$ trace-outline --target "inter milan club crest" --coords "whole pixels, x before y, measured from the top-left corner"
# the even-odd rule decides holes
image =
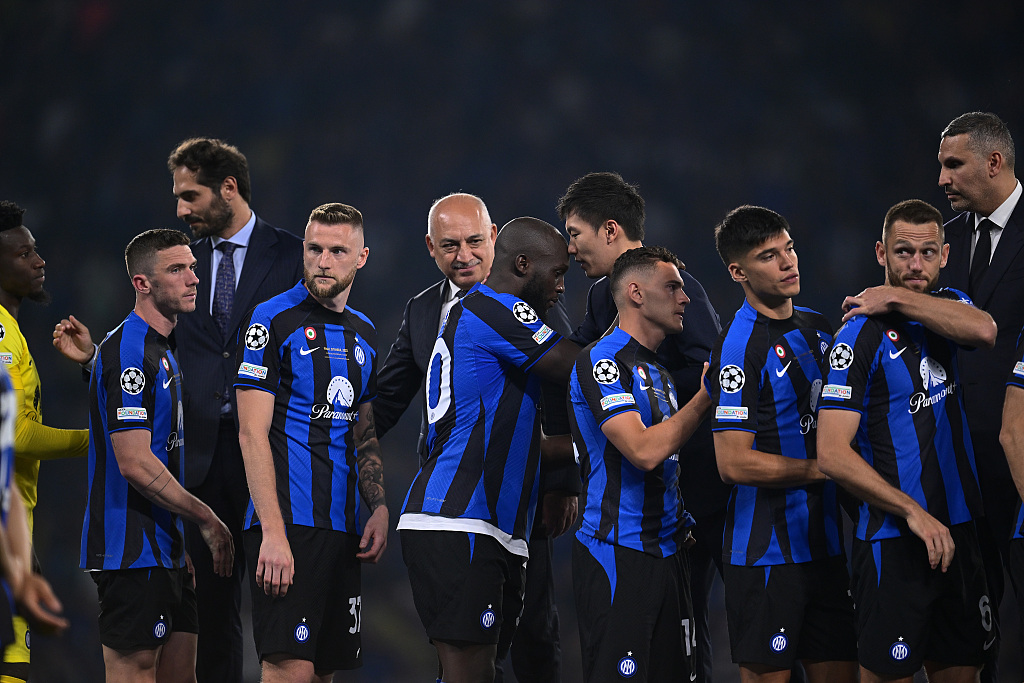
[[[837,370],[843,370],[849,367],[852,363],[854,356],[853,350],[847,343],[838,343],[832,350],[829,356],[829,363],[831,368]]]
[[[719,377],[719,383],[722,390],[726,393],[735,393],[743,387],[745,382],[745,376],[741,368],[735,365],[727,365],[721,369]]]
[[[609,384],[613,383],[619,379],[619,370],[615,361],[608,359],[601,359],[593,365],[593,377],[598,383],[605,384]]]
[[[354,350],[354,357],[356,361],[360,366],[364,365],[365,361],[365,354],[361,346],[357,344]]]
[[[303,643],[307,641],[311,634],[310,630],[306,622],[305,616],[300,623],[295,627],[293,635],[296,642]]]
[[[513,307],[513,313],[519,321],[525,324],[531,324],[537,321],[538,317],[534,310],[529,305],[521,301],[517,301]]]
[[[491,629],[494,625],[496,621],[496,616],[490,604],[488,607],[480,616],[480,621],[481,627],[487,630]]]
[[[269,340],[269,333],[267,329],[264,325],[258,323],[254,323],[247,328],[244,337],[246,348],[253,350],[259,350],[264,348],[267,344]]]
[[[145,376],[140,368],[130,367],[123,371],[120,377],[120,382],[123,390],[130,395],[137,395],[142,391],[146,384]]]
[[[788,646],[788,639],[782,628],[779,633],[773,635],[770,641],[770,647],[772,651],[780,653],[785,651]]]
[[[894,661],[903,661],[910,655],[910,648],[901,636],[891,647],[889,653],[891,657]]]
[[[163,639],[167,634],[167,625],[162,614],[154,625],[153,630],[153,635],[155,639]]]
[[[626,656],[619,660],[617,667],[618,672],[622,677],[629,678],[633,677],[637,673],[638,668],[636,660],[632,657],[632,653],[628,652]]]

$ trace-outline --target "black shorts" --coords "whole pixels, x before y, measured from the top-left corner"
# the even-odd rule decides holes
[[[733,662],[740,664],[760,664],[780,669],[790,669],[796,660],[829,661],[857,661],[856,620],[845,558],[840,556],[803,563],[753,567],[724,564],[725,599]]]
[[[133,569],[93,571],[89,572],[97,587],[100,606],[99,623],[100,640],[103,645],[115,650],[124,652],[157,648],[164,645],[172,632],[198,633],[198,625],[196,595],[192,577],[186,568],[171,569],[152,567]]]
[[[572,544],[572,571],[585,681],[618,681],[636,676],[638,681],[687,681],[695,671],[696,638],[689,584],[689,565],[686,551],[680,550],[671,556],[663,558],[604,542],[578,532]]]
[[[908,676],[919,670],[925,660],[949,665],[980,666],[995,638],[986,578],[973,521],[953,526],[950,530],[956,548],[948,572],[930,568],[924,543],[914,535],[868,542],[855,539],[852,552],[853,584],[859,624],[859,660],[864,668],[881,675]]]
[[[487,534],[445,531],[401,530],[400,535],[403,557],[408,570],[415,606],[430,640],[456,644],[496,644],[498,662],[507,654],[523,607],[526,559],[510,552],[495,539]]]
[[[313,662],[316,673],[358,668],[361,664],[361,586],[360,563],[356,557],[360,537],[344,532],[298,525],[286,524],[286,531],[294,561],[294,580],[284,597],[270,597],[254,582],[262,538],[262,528],[256,525],[242,533],[247,566],[252,567],[250,585],[253,602],[253,636],[260,661],[273,653]]]

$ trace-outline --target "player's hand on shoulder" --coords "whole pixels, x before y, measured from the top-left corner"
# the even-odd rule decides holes
[[[892,312],[897,288],[887,285],[880,285],[866,289],[855,296],[849,296],[844,299],[842,307],[844,314],[842,322],[846,322],[855,315],[877,315]]]
[[[263,589],[266,594],[275,597],[283,597],[287,592],[294,579],[294,560],[287,537],[283,530],[279,533],[270,533],[264,528],[255,578],[258,586]]]
[[[920,538],[926,545],[929,563],[932,569],[941,567],[941,571],[946,572],[951,563],[955,550],[955,546],[949,529],[938,520],[929,514],[919,507],[907,517],[908,526],[912,532]]]
[[[366,523],[362,537],[359,544],[360,551],[356,556],[361,562],[370,563],[377,563],[386,548],[389,523],[389,513],[386,505],[379,505],[370,516]]]
[[[83,364],[89,362],[93,356],[95,348],[89,329],[72,315],[56,324],[53,334],[53,345],[61,354],[73,361]]]
[[[46,635],[57,635],[63,632],[68,626],[69,622],[61,616],[63,608],[46,579],[39,574],[32,573],[24,578],[17,601],[20,613],[30,624],[32,629]]]

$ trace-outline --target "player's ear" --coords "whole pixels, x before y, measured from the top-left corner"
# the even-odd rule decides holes
[[[517,275],[522,276],[526,276],[528,273],[530,265],[530,258],[525,254],[520,254],[515,257],[513,264]]]
[[[643,304],[643,292],[638,282],[630,282],[627,286],[627,294],[629,298],[635,305],[639,306]]]
[[[148,278],[145,274],[140,273],[132,276],[132,283],[135,290],[139,293],[148,294],[150,291],[150,284]]]
[[[743,282],[747,280],[745,273],[741,265],[737,262],[733,262],[728,265],[729,274],[733,281],[738,282]]]
[[[877,261],[880,266],[885,267],[887,263],[885,246],[882,241],[877,241],[875,246],[876,258]],[[948,254],[948,247],[946,251]],[[949,245],[944,245],[947,247]]]
[[[941,253],[940,268],[945,268],[948,258],[950,246],[948,242],[942,245],[940,253]]]

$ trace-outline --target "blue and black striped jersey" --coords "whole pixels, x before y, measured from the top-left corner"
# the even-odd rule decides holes
[[[759,313],[745,301],[714,346],[707,376],[715,409],[712,431],[741,430],[755,434],[752,449],[796,459],[816,459],[816,427],[815,408],[822,388],[825,357],[831,344],[831,327],[824,317],[808,308],[796,307],[790,319],[776,320]],[[734,485],[727,508],[722,557],[729,564],[744,566],[767,566],[805,562],[841,555],[843,551],[837,487],[831,481],[787,488],[776,488]]]
[[[180,483],[184,442],[181,374],[167,338],[157,332],[133,311],[100,345],[90,381],[90,425],[88,499],[81,544],[81,565],[83,569],[110,570],[151,567],[177,568],[183,566],[183,524],[177,515],[153,503],[129,483],[121,474],[110,437],[111,433],[124,430],[144,429],[151,432],[150,450]]]
[[[983,514],[974,456],[957,373],[957,344],[898,314],[892,313],[879,316],[854,316],[838,332],[830,355],[828,378],[820,402],[820,409],[844,409],[862,413],[853,448],[890,484],[907,494],[947,527],[969,521]],[[862,502],[855,537],[869,541],[911,534],[904,520]],[[968,297],[958,290],[942,289],[932,295],[971,303]]]
[[[15,427],[17,415],[17,400],[10,376],[6,369],[0,365],[0,524],[6,529],[9,510],[12,503],[13,488]]]
[[[285,523],[361,534],[357,455],[353,439],[353,424],[358,421],[358,407],[374,398],[376,391],[376,331],[369,318],[347,306],[342,312],[330,311],[315,300],[301,281],[295,287],[256,306],[242,325],[237,353],[238,369],[234,387],[263,390],[275,395],[274,410],[269,437],[276,475],[278,502]],[[250,499],[243,526],[246,530],[259,522]]]
[[[580,465],[584,486],[582,525],[577,533],[659,557],[667,557],[677,552],[680,530],[694,523],[684,509],[678,485],[679,467],[677,454],[648,472],[636,468],[608,440],[600,428],[610,418],[629,411],[638,412],[644,425],[650,427],[670,418],[678,409],[678,400],[669,372],[658,364],[656,355],[619,327],[580,352],[570,376],[569,394],[571,431],[577,460]]]
[[[466,531],[491,535],[512,553],[528,556],[527,542],[536,505],[539,467],[539,422],[540,378],[530,372],[535,363],[562,339],[560,335],[542,322],[536,312],[524,301],[478,283],[451,310],[431,354],[425,386],[428,423],[428,457],[415,476],[403,507],[398,529]]]
[[[1018,349],[1016,360],[1014,365],[1010,372],[1006,383],[1007,387],[1013,386],[1024,389],[1024,344],[1020,344],[1020,339],[1024,339],[1024,333],[1023,331],[1018,341]],[[1017,504],[1016,517],[1012,538],[1016,539],[1020,539],[1024,538],[1024,509],[1018,496]]]

